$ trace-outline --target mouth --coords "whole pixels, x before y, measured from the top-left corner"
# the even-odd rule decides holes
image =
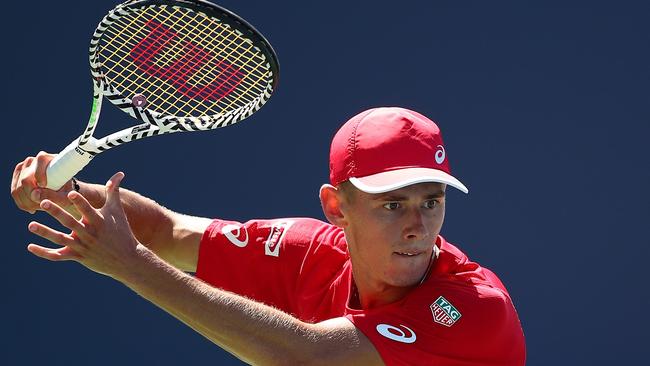
[[[396,251],[392,253],[403,257],[415,257],[420,255],[424,253],[423,251],[410,250],[408,251]]]

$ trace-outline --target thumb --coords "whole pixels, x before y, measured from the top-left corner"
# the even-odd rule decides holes
[[[122,209],[120,197],[119,187],[125,175],[123,172],[118,172],[113,175],[106,183],[106,202],[105,206],[114,207],[118,207]]]

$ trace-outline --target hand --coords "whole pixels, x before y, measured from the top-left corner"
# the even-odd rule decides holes
[[[32,214],[41,209],[40,204],[42,200],[47,199],[52,201],[78,217],[78,213],[75,212],[67,197],[68,193],[73,190],[71,181],[67,182],[60,190],[56,191],[46,189],[47,179],[46,171],[47,167],[55,155],[41,151],[34,157],[28,157],[22,162],[16,165],[13,175],[11,185],[11,194],[16,204],[19,208]]]
[[[36,256],[53,261],[75,260],[93,271],[118,279],[122,278],[135,266],[132,262],[138,258],[138,251],[144,248],[137,240],[132,232],[123,209],[120,198],[119,185],[125,175],[119,171],[106,183],[106,203],[101,209],[94,209],[87,200],[80,193],[73,190],[67,194],[67,198],[81,215],[81,219],[77,219],[50,200],[43,200],[39,206],[64,226],[72,230],[69,235],[36,222],[31,222],[28,226],[30,231],[62,247],[57,249],[48,248],[33,244],[28,245],[27,249]]]

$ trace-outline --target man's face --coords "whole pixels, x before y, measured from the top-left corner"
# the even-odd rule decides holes
[[[438,183],[422,183],[381,194],[369,194],[358,190],[350,185],[342,195],[341,211],[345,217],[346,224],[344,228],[349,247],[355,281],[359,281],[378,290],[386,290],[392,287],[406,287],[418,284],[428,268],[435,241],[443,223],[445,210],[445,191],[446,185]]]

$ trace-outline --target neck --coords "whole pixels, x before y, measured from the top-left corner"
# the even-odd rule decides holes
[[[405,297],[416,285],[405,287],[390,286],[386,284],[382,285],[373,285],[368,282],[353,275],[349,304],[352,308],[365,309],[369,309],[378,307],[398,301]]]
[[[355,274],[354,267],[352,271],[352,283],[349,303],[353,308],[368,309],[374,308],[392,303],[403,299],[410,291],[424,282],[430,273],[433,264],[439,255],[439,249],[435,245],[429,264],[419,283],[408,286],[392,286],[388,284],[375,282],[370,278],[366,278]]]
[[[408,287],[393,287],[378,289],[358,289],[359,293],[359,302],[362,309],[370,309],[396,302],[404,298],[416,285]]]

